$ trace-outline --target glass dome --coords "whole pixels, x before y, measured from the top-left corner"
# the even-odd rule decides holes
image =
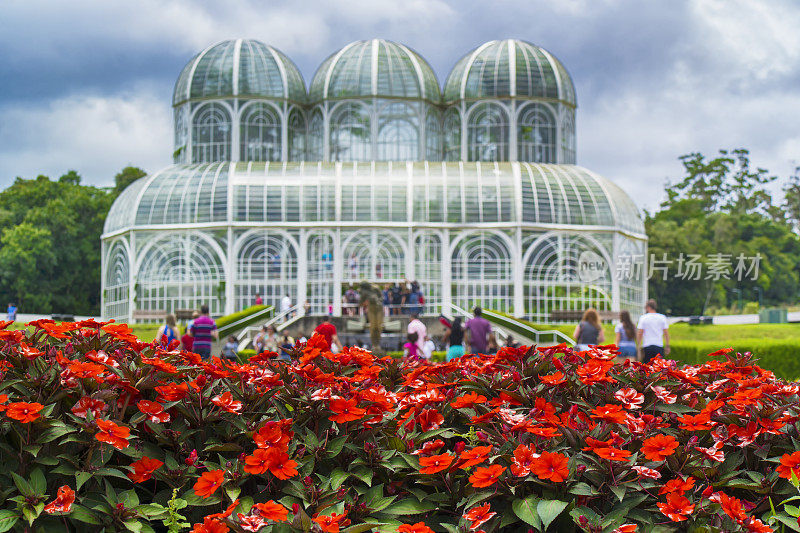
[[[310,85],[309,95],[312,102],[328,99],[368,97],[401,98],[423,99],[438,105],[440,98],[440,88],[435,74],[427,62],[418,54],[404,45],[383,39],[373,39],[351,43],[326,59],[317,71]]]
[[[188,100],[240,96],[282,99],[304,103],[306,99],[306,89],[302,75],[294,63],[280,51],[257,40],[245,39],[223,41],[207,48],[194,57],[183,69],[176,83],[173,96],[173,106],[177,106]]]
[[[459,100],[490,98],[528,98],[557,100],[574,107],[576,106],[575,90],[570,76],[558,59],[544,49],[525,41],[513,39],[488,41],[466,55],[455,64],[444,85],[444,101],[449,103]]]
[[[139,180],[126,189],[115,202],[106,220],[104,234],[139,227],[225,223],[273,223],[360,222],[364,224],[392,222],[423,224],[513,223],[524,226],[597,227],[643,234],[644,228],[637,208],[628,195],[607,179],[578,166],[520,163],[277,163],[243,163],[176,165]]]

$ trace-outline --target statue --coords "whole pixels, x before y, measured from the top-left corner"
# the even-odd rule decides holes
[[[373,353],[380,354],[382,351],[380,343],[384,317],[382,292],[379,286],[363,280],[360,285],[360,298],[361,306],[365,309],[369,324],[371,345]]]

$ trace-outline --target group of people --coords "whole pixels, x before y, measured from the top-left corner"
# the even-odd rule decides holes
[[[418,315],[422,314],[425,301],[424,295],[417,281],[404,280],[400,283],[384,283],[381,293],[384,312],[384,316],[397,315]],[[349,285],[342,296],[342,306],[343,314],[350,316],[359,315],[362,307],[362,296],[356,286]]]
[[[257,353],[270,352],[274,352],[278,354],[277,360],[288,360],[289,358],[287,351],[294,347],[295,343],[295,339],[286,332],[278,333],[273,325],[262,326],[261,330],[253,340],[254,348]],[[297,333],[297,338],[301,343],[307,341],[306,336],[301,333]]]
[[[195,310],[181,337],[178,327],[176,315],[168,314],[165,319],[165,323],[158,330],[155,337],[156,342],[165,347],[169,346],[178,339],[183,350],[197,353],[203,359],[208,359],[211,355],[213,342],[218,339],[217,323],[209,316],[209,309],[208,305],[202,305],[199,312]],[[229,336],[224,345],[220,355],[224,358],[237,359],[237,350],[238,346],[237,339],[233,336]]]
[[[626,309],[619,313],[619,321],[615,328],[615,338],[614,343],[619,348],[620,356],[624,358],[636,359],[644,362],[648,362],[658,356],[664,356],[670,353],[668,324],[665,316],[657,311],[657,302],[651,298],[645,305],[645,313],[638,319],[638,324],[634,327],[630,314]],[[605,344],[606,340],[599,314],[595,308],[589,308],[584,313],[580,322],[575,328],[574,337],[576,341],[575,350],[586,350],[591,345]]]

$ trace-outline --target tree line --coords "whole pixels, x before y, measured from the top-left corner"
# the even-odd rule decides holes
[[[777,177],[765,169],[752,167],[748,149],[722,150],[711,159],[698,152],[682,156],[683,176],[665,187],[666,198],[657,211],[644,213],[651,257],[671,259],[665,272],[657,272],[649,280],[649,294],[660,302],[661,309],[677,315],[698,314],[748,301],[772,305],[795,303],[800,295],[800,172],[796,171],[784,184],[780,201],[776,203],[773,191]],[[100,238],[106,216],[114,200],[130,183],[146,175],[142,169],[128,165],[115,176],[113,187],[106,188],[83,185],[78,172],[70,171],[54,180],[42,175],[32,179],[17,178],[13,184],[0,193],[0,303],[15,302],[21,311],[99,315],[101,285]],[[682,254],[698,256],[702,266],[709,267],[710,255],[761,256],[757,277],[740,280],[735,277],[687,279],[684,264],[678,261]]]

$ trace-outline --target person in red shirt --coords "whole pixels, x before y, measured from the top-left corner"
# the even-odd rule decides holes
[[[338,337],[335,325],[326,320],[320,324],[315,328],[314,332],[324,336],[328,344],[328,348],[331,349],[334,345],[340,352],[342,349],[342,345]]]

